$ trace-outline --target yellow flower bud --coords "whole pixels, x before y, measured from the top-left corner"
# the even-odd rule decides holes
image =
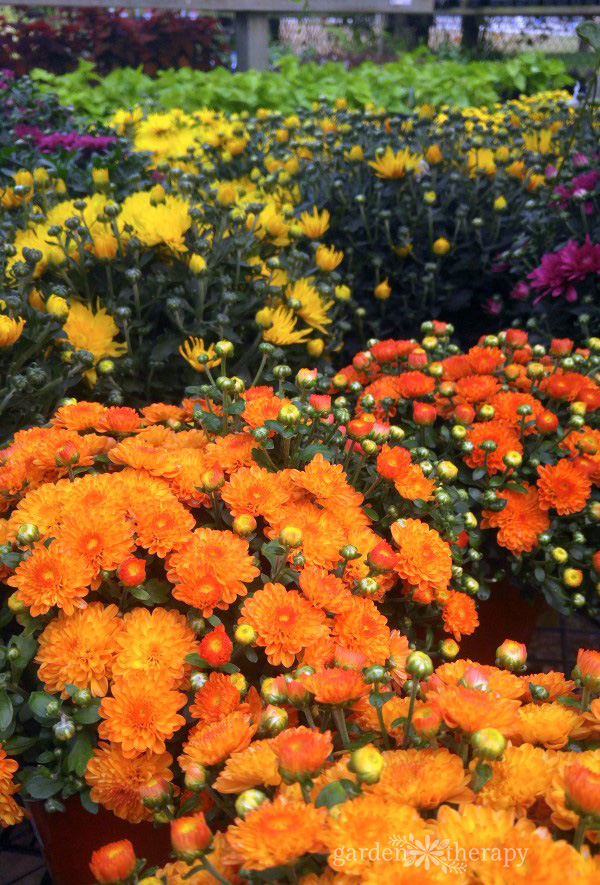
[[[443,238],[439,238],[434,241],[432,248],[435,255],[442,256],[446,254],[450,251],[451,245],[447,239]]]
[[[495,211],[502,212],[507,208],[507,201],[504,196],[498,196],[494,201],[493,207]]]
[[[53,294],[48,297],[46,304],[46,309],[47,313],[57,317],[57,318],[62,319],[66,318],[69,314],[70,307],[68,302],[63,297]]]

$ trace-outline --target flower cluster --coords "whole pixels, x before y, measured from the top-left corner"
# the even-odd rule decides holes
[[[574,129],[567,93],[546,93],[486,110],[421,107],[407,117],[394,117],[377,108],[362,114],[348,109],[344,100],[287,116],[261,109],[254,118],[208,110],[147,113],[137,109],[115,113],[111,130],[84,131],[77,142],[49,133],[43,150],[67,149],[73,162],[65,167],[47,154],[42,165],[30,155],[38,135],[34,115],[17,124],[30,154],[15,153],[14,171],[2,190],[4,306],[0,315],[0,412],[4,421],[18,395],[31,424],[41,424],[70,387],[111,404],[140,406],[155,400],[179,401],[192,370],[177,357],[180,349],[193,370],[203,371],[197,356],[209,356],[215,341],[226,337],[240,345],[235,373],[251,377],[260,361],[259,342],[284,350],[286,360],[296,369],[311,359],[324,368],[348,339],[353,324],[358,335],[395,336],[400,312],[410,333],[426,315],[458,316],[466,307],[477,307],[471,332],[491,328],[488,310],[506,320],[508,310],[532,312],[530,293],[551,291],[569,296],[552,322],[556,328],[581,320],[585,335],[596,273],[595,193],[599,182],[580,166],[583,144],[556,169]],[[541,236],[562,248],[535,270]],[[572,217],[584,192],[586,228],[582,235]],[[546,230],[549,201],[556,228],[550,236]],[[60,119],[60,126],[75,131],[75,123]],[[565,211],[569,216],[569,234],[563,232]]]
[[[434,668],[429,657],[413,651],[404,664],[416,687],[409,699],[381,690],[342,705],[315,695],[311,708],[315,713],[329,706],[335,719],[346,715],[352,735],[369,734],[373,742],[335,752],[336,736],[309,718],[309,726],[294,724],[305,693],[317,682],[305,666],[287,682],[283,677],[263,682],[263,696],[277,692],[293,718],[283,724],[270,706],[271,735],[240,728],[218,755],[188,764],[185,783],[189,791],[185,805],[170,786],[156,778],[141,793],[155,820],[169,822],[174,861],[144,874],[128,839],[95,850],[90,867],[98,883],[134,882],[149,883],[274,881],[293,882],[441,883],[450,870],[460,883],[521,881],[524,873],[533,884],[565,880],[591,884],[599,875],[598,857],[590,857],[600,826],[600,757],[594,741],[600,727],[600,701],[588,699],[600,691],[600,657],[597,652],[580,650],[572,680],[557,672],[526,675],[526,648],[507,639],[498,649],[496,667],[461,659]],[[386,670],[371,666],[362,679],[378,690]],[[359,677],[348,657],[329,673]],[[233,712],[211,730],[224,732]],[[220,691],[221,705],[226,703],[225,676]],[[233,821],[224,816],[233,801]],[[239,710],[252,705],[249,694]]]
[[[425,323],[423,341],[373,341],[369,350],[356,355],[352,365],[334,377],[333,384],[342,392],[358,383],[362,388],[355,407],[362,420],[389,422],[404,434],[403,449],[379,455],[371,473],[375,482],[392,477],[402,498],[428,500],[427,489],[404,488],[406,464],[412,459],[428,477],[442,478],[447,486],[429,494],[436,503],[454,502],[454,509],[462,513],[465,526],[454,561],[459,568],[469,563],[471,573],[464,578],[463,588],[486,599],[491,587],[507,573],[526,590],[540,589],[550,604],[566,613],[585,606],[595,616],[599,611],[599,564],[595,541],[600,515],[598,457],[600,449],[598,372],[600,341],[589,338],[586,348],[577,348],[571,339],[553,339],[549,347],[529,344],[527,332],[515,329],[486,337],[464,354],[447,342],[451,329],[443,322]],[[405,516],[409,503],[397,507],[393,515]],[[494,530],[495,544],[489,540],[488,530]]]

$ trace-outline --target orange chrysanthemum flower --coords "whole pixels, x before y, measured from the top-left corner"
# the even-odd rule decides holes
[[[229,482],[224,485],[221,491],[221,496],[233,516],[237,516],[248,513],[256,517],[263,517],[271,522],[283,517],[285,504],[289,501],[289,493],[282,483],[280,475],[276,475],[256,465],[240,468],[231,476]]]
[[[113,666],[113,674],[117,677],[124,677],[134,680],[142,674],[153,673],[159,674],[167,680],[175,687],[180,684],[186,669],[185,656],[196,651],[198,645],[194,631],[190,628],[183,614],[157,607],[150,611],[145,608],[138,608],[124,615],[122,632],[117,637],[118,653]]]
[[[560,516],[579,512],[584,508],[591,493],[591,481],[584,469],[576,463],[561,459],[553,466],[549,465],[537,467],[539,478],[537,484],[539,494],[540,506],[545,509],[554,508]]]
[[[233,645],[226,632],[224,627],[221,623],[216,628],[205,635],[200,642],[198,652],[200,657],[207,662],[209,666],[214,668],[222,666],[230,661]]]
[[[398,520],[391,525],[391,533],[399,552],[395,567],[395,571],[405,583],[407,589],[414,587],[426,593],[433,594],[433,592],[447,589],[452,575],[452,557],[450,545],[442,540],[438,532],[419,520]]]
[[[246,601],[242,609],[240,622],[252,626],[257,634],[257,645],[264,647],[269,663],[291,667],[297,655],[306,647],[327,633],[325,613],[312,605],[296,591],[288,590],[281,584],[268,583],[250,599]]]
[[[87,595],[94,571],[89,563],[80,555],[73,553],[55,541],[49,547],[37,545],[31,556],[20,563],[15,572],[6,582],[10,586],[17,588],[19,600],[30,609],[30,614],[34,617],[47,614],[55,605],[69,615],[77,608],[85,607],[82,597]]]
[[[125,756],[120,745],[100,743],[88,763],[85,775],[86,782],[91,788],[90,794],[92,801],[96,802],[122,819],[135,823],[152,818],[152,811],[145,808],[140,793],[141,789],[152,781],[163,779],[170,782],[173,776],[170,766],[173,760],[168,753],[155,754],[149,751],[132,759]]]
[[[174,426],[178,424],[184,420],[184,412],[181,407],[174,405],[162,403],[155,403],[142,408],[141,411],[146,425],[161,423],[169,423]]]
[[[181,767],[184,771],[192,761],[204,765],[216,765],[222,762],[230,756],[247,748],[257,730],[258,725],[252,722],[250,715],[239,710],[228,714],[218,721],[196,729],[184,745],[182,754],[178,760]]]
[[[500,388],[500,383],[496,378],[490,375],[482,374],[477,374],[464,377],[457,380],[456,384],[457,402],[464,402],[477,404],[489,401]]]
[[[249,433],[231,433],[224,437],[219,437],[208,445],[206,451],[206,459],[214,464],[219,465],[224,472],[229,473],[236,471],[243,467],[250,467],[255,464],[252,451],[256,446],[256,442]]]
[[[119,617],[117,605],[105,606],[101,603],[94,603],[85,609],[76,611],[69,616],[62,612],[40,634],[38,651],[35,660],[40,663],[38,675],[47,691],[53,693],[62,692],[62,698],[69,697],[64,686],[73,685],[80,689],[88,689],[94,697],[102,697],[108,692],[108,683],[119,647],[118,639],[123,629],[123,623]]]
[[[476,345],[470,348],[466,356],[469,364],[474,372],[481,375],[487,375],[491,374],[503,364],[506,358],[502,350],[497,347],[484,347]]]
[[[277,420],[278,414],[282,407],[290,404],[290,400],[285,398],[280,398],[274,395],[272,388],[266,387],[261,388],[253,388],[242,395],[242,399],[245,399],[246,404],[242,417],[247,426],[251,428],[263,427],[267,420]],[[263,395],[258,395],[259,391]]]
[[[393,481],[400,477],[411,464],[411,456],[408,450],[400,446],[391,447],[385,443],[378,455],[376,461],[377,471],[379,475],[386,479]]]
[[[321,454],[317,454],[306,467],[303,471],[293,470],[290,475],[293,483],[297,488],[303,489],[310,494],[315,504],[323,508],[338,511],[342,511],[346,508],[360,507],[363,501],[363,496],[351,486],[341,465],[334,465],[325,460]]]
[[[490,403],[494,409],[496,419],[504,421],[520,431],[523,421],[531,426],[526,426],[524,430],[525,436],[537,433],[535,421],[544,410],[539,400],[527,393],[499,392],[491,399]],[[524,418],[518,414],[517,409],[525,405],[529,406],[532,410],[530,415]]]
[[[315,702],[340,707],[346,706],[356,701],[367,694],[369,690],[363,679],[362,674],[354,670],[335,668],[318,670],[313,674],[302,674],[298,681],[310,692],[314,695]]]
[[[215,608],[226,609],[239,597],[247,594],[247,586],[260,574],[250,555],[248,542],[227,530],[219,531],[200,527],[169,557],[167,574],[169,579],[174,585],[173,597],[203,611],[204,617],[210,617]]]
[[[248,870],[267,870],[273,867],[291,865],[306,854],[324,852],[322,833],[327,817],[327,811],[323,808],[317,809],[312,805],[280,797],[272,802],[265,803],[243,820],[239,819],[226,832],[226,838],[231,850],[232,860]]]
[[[399,801],[384,801],[378,796],[366,795],[339,806],[339,813],[329,816],[323,835],[328,852],[328,863],[331,869],[337,870],[335,850],[343,846],[345,864],[340,868],[350,881],[362,882],[369,869],[374,866],[374,861],[369,859],[369,849],[378,844],[387,846],[393,844],[392,839],[401,834],[411,834],[418,839],[431,829],[413,807]],[[411,871],[413,878],[416,871],[411,866]]]
[[[56,412],[51,420],[51,424],[58,428],[81,432],[95,429],[104,414],[107,410],[105,406],[95,402],[82,401],[69,405],[61,406]]]
[[[185,695],[171,689],[169,679],[157,673],[144,673],[144,679],[116,680],[112,685],[112,697],[105,697],[99,708],[99,714],[105,721],[99,724],[98,731],[100,738],[120,743],[124,757],[133,758],[148,750],[157,755],[165,751],[165,741],[173,736],[178,729],[185,725],[185,719],[176,712],[183,707],[187,700]]]
[[[289,728],[281,732],[271,743],[271,747],[277,758],[279,770],[286,783],[302,782],[315,777],[320,773],[326,761],[333,751],[333,743],[331,739],[331,733],[327,731],[322,733],[306,727],[301,726],[294,728]]]
[[[13,777],[18,767],[18,763],[14,760],[8,758],[4,749],[0,743],[0,827],[6,827],[11,826],[22,821],[25,813],[23,808],[17,804],[12,797],[20,790],[20,786],[13,782]]]
[[[433,392],[435,388],[435,382],[432,377],[423,373],[416,371],[411,372],[405,372],[396,378],[396,388],[399,396],[405,399],[416,399],[421,398]]]
[[[232,753],[227,760],[223,769],[214,783],[214,788],[221,793],[240,793],[247,789],[259,786],[279,786],[281,779],[278,769],[277,757],[271,748],[271,740],[260,740],[250,744],[246,749]]]
[[[520,703],[518,700],[497,697],[491,692],[472,689],[460,686],[446,688],[435,695],[435,701],[447,725],[451,728],[459,728],[467,734],[471,734],[483,728],[494,728],[506,735],[511,734],[517,726]]]
[[[224,673],[212,672],[204,686],[195,694],[194,702],[189,709],[191,715],[195,718],[200,720],[201,725],[217,722],[225,716],[235,711],[240,706],[240,692],[232,683],[230,677]]]
[[[67,493],[66,485],[71,485],[67,480],[53,484],[49,483],[27,492],[12,512],[8,520],[7,541],[15,541],[18,530],[24,524],[32,524],[37,526],[42,543],[55,536],[62,521]]]
[[[557,702],[538,705],[533,703],[523,705],[518,712],[518,720],[511,734],[513,742],[517,741],[533,744],[540,744],[548,749],[560,749],[567,744],[571,733],[581,724],[582,718],[578,711]]]
[[[150,552],[162,557],[186,540],[188,533],[195,527],[195,520],[191,513],[173,497],[169,499],[159,500],[147,499],[134,504],[130,509],[134,530],[137,535],[136,543]]]
[[[490,421],[472,425],[468,431],[466,440],[473,444],[473,451],[464,457],[465,463],[472,468],[482,467],[487,462],[487,470],[490,475],[507,470],[502,460],[508,451],[515,451],[522,455],[522,446],[517,432],[505,421],[495,419]],[[487,453],[480,447],[483,441],[494,441],[497,447],[494,452]]]
[[[577,655],[576,669],[578,677],[581,681],[583,686],[590,689],[593,693],[597,693],[600,689],[600,652],[595,650],[579,649]]]
[[[497,539],[499,545],[509,549],[513,554],[518,555],[524,552],[530,552],[537,546],[539,535],[548,529],[550,522],[547,511],[541,508],[538,492],[536,488],[527,483],[522,483],[523,492],[511,491],[498,491],[498,497],[507,501],[506,507],[500,512],[482,510],[482,528],[499,528]]]
[[[465,594],[457,591],[450,591],[447,599],[442,608],[442,615],[445,631],[453,634],[456,640],[460,641],[463,635],[471,635],[479,624],[475,602]]]
[[[541,687],[548,691],[548,701],[553,701],[562,696],[567,696],[572,694],[575,684],[573,680],[566,679],[563,673],[552,671],[545,673],[538,673],[519,677],[522,681],[524,689],[524,701],[532,702],[529,686],[533,685]]]
[[[104,410],[97,423],[95,429],[101,432],[105,432],[117,435],[135,433],[142,429],[142,421],[136,410],[128,407],[120,406],[118,407],[110,407]]]
[[[337,614],[353,606],[356,601],[349,589],[340,578],[330,573],[325,569],[307,565],[300,573],[299,580],[299,585],[303,593],[313,606],[320,608],[330,613]]]
[[[406,468],[401,474],[396,477],[394,484],[396,490],[400,496],[409,500],[418,500],[429,501],[433,500],[436,484],[435,480],[427,478],[419,466],[410,464]]]
[[[332,635],[335,641],[341,646],[352,651],[360,652],[365,657],[367,665],[385,661],[390,655],[390,632],[386,619],[371,600],[356,596],[353,600],[353,605],[335,616],[332,627]]]
[[[365,785],[364,789],[367,794],[376,795],[383,801],[395,801],[404,803],[418,809],[432,809],[444,802],[460,803],[473,801],[474,795],[469,787],[471,776],[464,769],[461,759],[446,748],[434,750],[399,750],[384,752],[385,764],[379,782],[371,786]]]
[[[564,770],[566,805],[581,816],[592,816],[600,819],[600,771],[596,771],[591,768],[574,760],[573,764],[567,765]]]
[[[517,747],[509,744],[500,760],[488,762],[492,769],[492,777],[477,794],[476,799],[477,804],[498,809],[515,809],[521,814],[525,812],[544,796],[552,781],[558,756],[551,751],[525,743]]]
[[[121,513],[114,513],[111,509],[99,507],[92,511],[79,511],[66,514],[57,539],[69,551],[69,555],[80,555],[86,562],[96,575],[101,568],[111,572],[136,549],[131,524]],[[98,578],[93,581],[92,588],[96,589],[102,581]]]
[[[568,830],[575,829],[579,822],[579,815],[567,798],[566,787],[566,769],[574,764],[584,767],[596,777],[600,776],[600,750],[572,753],[564,752],[555,754],[555,764],[552,769],[552,781],[544,797],[546,802],[552,810],[551,819],[553,824],[561,830]],[[597,841],[597,834],[590,831],[586,835]]]

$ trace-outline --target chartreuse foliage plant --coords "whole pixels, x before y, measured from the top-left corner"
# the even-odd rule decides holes
[[[399,61],[383,65],[367,62],[349,70],[341,63],[302,63],[292,55],[279,59],[276,71],[232,73],[224,67],[205,72],[184,68],[177,70],[159,70],[153,78],[134,68],[117,68],[103,78],[97,74],[92,63],[82,60],[76,71],[59,76],[40,69],[31,72],[35,80],[58,96],[62,103],[93,119],[103,119],[123,106],[138,104],[159,109],[182,109],[190,113],[202,105],[230,112],[255,112],[260,108],[268,108],[286,113],[309,109],[313,102],[325,101],[331,104],[343,97],[353,109],[366,109],[371,105],[384,107],[392,113],[404,113],[422,103],[463,107],[477,104],[492,106],[496,101],[569,85],[571,80],[562,61],[546,57],[543,53],[529,53],[502,61],[472,62],[441,60],[421,50],[411,53],[403,53]]]
[[[316,369],[293,371],[283,362],[249,387],[229,370],[236,348],[223,339],[204,363],[206,381],[177,406],[154,402],[139,410],[80,400],[60,406],[48,427],[20,431],[5,454],[0,478],[6,510],[2,521],[3,641],[0,657],[0,821],[9,826],[24,817],[18,796],[45,802],[46,812],[58,813],[78,794],[86,814],[101,806],[121,820],[169,825],[175,858],[159,869],[146,869],[126,839],[94,851],[90,869],[97,883],[203,881],[208,875],[220,883],[334,881],[339,872],[366,883],[414,883],[415,859],[437,851],[430,883],[451,870],[464,884],[528,867],[532,883],[547,883],[554,869],[576,882],[593,882],[599,871],[595,848],[600,822],[597,737],[600,732],[600,653],[581,649],[572,674],[527,672],[525,645],[507,638],[498,649],[495,666],[459,658],[459,642],[478,627],[476,571],[481,534],[469,506],[484,487],[482,528],[529,545],[533,523],[539,530],[542,510],[560,513],[586,498],[596,456],[575,446],[562,461],[569,474],[554,474],[555,441],[533,404],[546,393],[562,401],[578,376],[580,403],[592,404],[589,352],[582,350],[577,372],[565,373],[555,355],[531,354],[525,341],[509,333],[460,355],[449,348],[448,328],[432,323],[420,345],[408,340],[377,341],[332,381]],[[523,439],[536,434],[544,470],[534,490],[516,456]],[[495,399],[498,416],[468,414],[476,389]],[[502,378],[521,387],[493,394],[493,382]],[[370,841],[393,847],[392,855],[369,852]],[[512,499],[523,496],[527,518]]]

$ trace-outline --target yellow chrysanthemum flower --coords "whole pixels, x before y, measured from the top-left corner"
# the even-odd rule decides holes
[[[211,343],[206,349],[203,338],[196,338],[192,336],[179,348],[180,354],[192,367],[196,372],[205,372],[206,368],[211,368],[220,364],[221,360],[216,356],[214,347]],[[207,356],[209,361],[198,363],[198,357]]]
[[[304,343],[310,334],[310,329],[300,331],[296,330],[297,321],[293,311],[283,306],[280,306],[274,309],[270,308],[265,308],[260,311],[261,317],[260,324],[263,328],[263,340],[278,346],[284,346],[301,343]],[[269,320],[271,324],[269,328],[265,328],[265,325]],[[270,314],[266,313],[270,310]]]
[[[301,213],[299,223],[299,227],[304,235],[312,239],[319,239],[329,229],[330,213],[325,209],[320,213],[315,205],[311,213],[307,211]]]
[[[114,341],[115,336],[119,334],[119,330],[112,316],[108,314],[107,310],[98,306],[96,313],[89,307],[80,302],[73,300],[71,304],[69,314],[64,326],[65,333],[71,345],[77,350],[85,350],[91,352],[94,357],[94,367],[102,358],[122,356],[127,350],[127,344]],[[90,386],[96,383],[97,377],[96,369],[92,368],[84,374]]]
[[[0,347],[8,347],[15,343],[20,338],[26,321],[20,317],[16,319],[4,315],[0,315]]]
[[[300,317],[310,326],[323,334],[327,334],[326,326],[333,320],[326,313],[334,304],[333,300],[324,302],[316,289],[311,285],[307,279],[303,278],[286,288],[286,297],[288,301],[299,301],[300,307],[295,309],[296,314]]]
[[[382,179],[396,179],[404,177],[406,173],[415,169],[420,161],[420,157],[411,153],[409,149],[405,148],[395,153],[389,145],[388,145],[384,153],[374,161],[370,161],[369,165],[374,169],[377,176]]]

